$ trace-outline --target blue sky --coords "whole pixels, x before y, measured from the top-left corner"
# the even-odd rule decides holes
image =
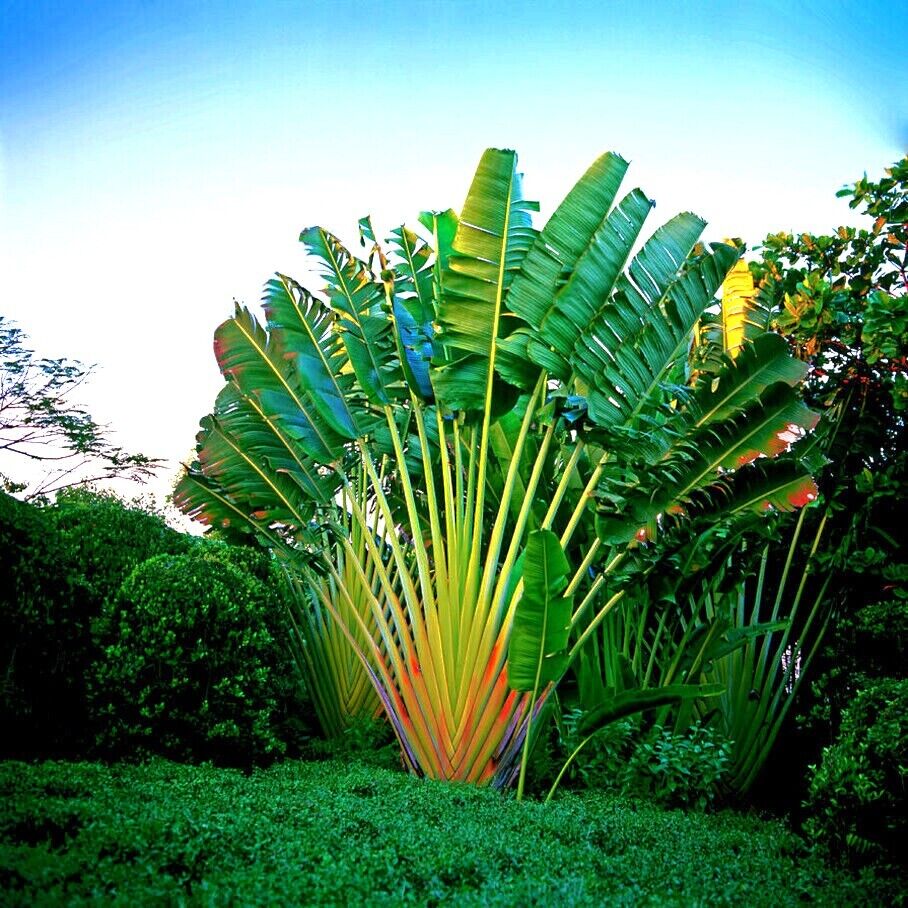
[[[211,331],[229,313],[233,296],[254,304],[272,271],[306,274],[296,238],[301,228],[318,222],[349,238],[359,216],[369,212],[386,229],[426,208],[459,207],[481,149],[491,144],[519,150],[528,196],[540,199],[544,218],[597,153],[614,148],[633,162],[627,179],[654,196],[661,219],[691,208],[709,220],[708,238],[738,235],[755,245],[768,231],[830,228],[856,218],[833,193],[865,171],[874,176],[908,149],[908,3],[903,2],[485,2],[163,2],[12,2],[0,3],[0,313],[18,321],[41,354],[73,356],[101,367],[83,396],[98,418],[113,425],[123,445],[175,460],[188,457],[199,417],[208,409],[220,383],[211,351]]]

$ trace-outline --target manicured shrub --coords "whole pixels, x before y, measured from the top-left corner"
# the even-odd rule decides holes
[[[138,500],[128,503],[112,493],[82,488],[61,491],[47,514],[57,528],[59,557],[70,564],[74,582],[80,586],[87,600],[97,605],[98,614],[102,605],[116,595],[123,581],[137,565],[156,555],[184,553],[193,543],[193,538],[168,526],[162,516],[146,503]]]
[[[261,578],[271,576],[267,565],[255,561],[260,553],[237,553],[227,545],[200,542],[184,555],[154,557],[138,566],[124,582],[116,599],[107,604],[95,630],[102,651],[93,680],[93,702],[100,721],[99,744],[113,754],[159,753],[179,759],[212,760],[233,766],[275,758],[286,749],[279,730],[288,696],[296,693],[294,670],[282,640],[283,624],[277,585]],[[247,569],[258,566],[259,576]]]
[[[487,789],[427,781],[346,761],[311,763],[288,761],[250,775],[233,770],[180,765],[156,760],[140,767],[50,763],[42,765],[0,764],[0,900],[8,906],[54,905],[334,905],[579,906],[743,906],[765,908],[813,903],[819,905],[889,905],[895,897],[874,874],[855,881],[846,871],[829,869],[780,823],[732,813],[688,814],[594,793],[564,794],[549,804],[516,800]]]
[[[904,846],[908,833],[908,791],[906,787],[905,770],[908,765],[908,680],[887,679],[879,681],[858,693],[845,712],[838,740],[823,751],[823,757],[811,780],[807,806],[812,815],[804,825],[808,833],[828,844],[831,850],[857,864],[902,862],[903,873],[907,868]]]

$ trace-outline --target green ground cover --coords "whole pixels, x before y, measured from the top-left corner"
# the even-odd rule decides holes
[[[464,785],[429,782],[355,762],[287,762],[253,773],[156,761],[144,765],[4,762],[0,767],[0,902],[9,906],[53,904],[330,905],[694,905],[891,904],[898,896],[871,875],[857,880],[829,867],[780,823],[729,812],[713,815],[673,811],[593,793],[565,794],[549,805]]]

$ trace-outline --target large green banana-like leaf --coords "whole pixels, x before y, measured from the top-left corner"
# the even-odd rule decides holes
[[[301,232],[300,239],[309,253],[318,259],[327,284],[326,292],[332,307],[339,316],[338,325],[351,364],[361,389],[373,403],[383,406],[388,405],[401,392],[403,377],[393,334],[393,326],[385,309],[385,293],[383,285],[374,281],[366,265],[352,256],[336,237],[319,227],[310,227]]]
[[[788,512],[801,508],[817,499],[819,493],[817,485],[804,466],[788,461],[762,460],[745,470],[738,471],[730,477],[725,478],[710,489],[715,502],[717,495],[725,494],[725,501],[719,500],[723,512],[732,515],[746,511],[761,513],[771,509],[781,512]],[[715,514],[715,507],[710,508]]]
[[[568,194],[549,219],[523,260],[520,271],[514,278],[508,297],[508,308],[536,329],[541,329],[553,310],[553,302],[565,275],[574,272],[579,258],[600,240],[598,236],[628,166],[627,162],[617,154],[607,153],[596,160]]]
[[[802,434],[813,429],[819,418],[819,414],[807,408],[792,387],[778,381],[765,390],[757,404],[746,409],[738,416],[720,423],[713,422],[695,435],[691,442],[709,475],[714,475],[717,471],[734,469],[750,463],[760,456],[775,456],[783,452]]]
[[[243,448],[257,463],[293,480],[307,497],[317,504],[327,504],[338,490],[339,484],[334,471],[326,471],[305,454],[277,419],[269,419],[255,396],[246,398],[232,385],[228,384],[220,392],[216,401],[214,413],[222,429],[242,444]],[[238,487],[224,485],[239,500],[241,491]]]
[[[222,372],[247,397],[256,396],[268,417],[278,419],[302,446],[306,454],[323,463],[333,461],[342,451],[343,440],[321,417],[310,394],[303,387],[295,364],[284,357],[252,314],[238,304],[234,317],[221,324],[215,332],[215,353]]]
[[[187,471],[174,494],[179,506],[211,526],[227,526],[263,534],[272,545],[278,538],[267,529],[277,523],[298,538],[306,536],[305,524],[310,519],[315,507],[329,503],[337,491],[338,483],[333,474],[319,469],[282,429],[278,421],[267,419],[255,398],[246,399],[232,383],[224,387],[217,398],[214,414],[203,420],[197,446],[198,463]]]
[[[335,433],[346,439],[355,439],[361,432],[350,404],[351,394],[351,376],[342,373],[347,357],[339,333],[333,330],[334,316],[330,309],[290,278],[279,274],[266,284],[263,306],[266,315],[270,337],[284,358],[294,360],[299,382],[310,395],[316,410]]]
[[[610,303],[605,306],[577,343],[572,361],[578,375],[589,387],[588,406],[592,420],[604,426],[629,424],[649,404],[670,370],[685,351],[687,339],[697,320],[711,300],[736,255],[729,247],[720,246],[712,254],[706,253],[692,262],[678,276],[678,269],[702,230],[703,222],[692,215],[680,215],[658,230],[631,264],[629,276],[622,276]]]
[[[211,479],[202,472],[201,464],[196,462],[189,466],[180,478],[173,492],[174,506],[190,517],[211,528],[221,530],[234,530],[242,534],[253,534],[271,547],[278,548],[284,545],[279,535],[271,531],[264,521],[253,518],[245,509],[240,507]]]
[[[529,252],[508,296],[508,306],[529,319],[537,319],[529,329],[521,328],[498,343],[503,355],[498,369],[506,379],[523,387],[531,387],[536,371],[527,367],[531,363],[546,370],[552,377],[567,382],[571,374],[570,358],[582,334],[607,302],[637,239],[652,204],[640,190],[634,190],[602,220],[580,255],[575,257],[571,268],[571,250],[561,254],[566,264],[552,286],[546,308],[541,308],[542,297],[553,272],[555,259],[547,252],[548,242],[558,243],[561,236],[546,237],[547,224],[537,242]],[[575,203],[589,195],[592,203],[597,194],[584,192],[574,198]],[[604,176],[617,177],[614,166]],[[535,254],[541,244],[547,251]]]
[[[725,357],[724,367],[718,376],[708,372],[700,377],[690,410],[698,428],[734,415],[756,398],[768,387],[779,381],[795,386],[802,380],[807,370],[806,365],[790,355],[788,344],[780,335],[764,334],[754,339],[753,343],[742,343],[735,358]]]
[[[632,190],[604,220],[593,236],[588,247],[577,262],[567,282],[554,299],[554,304],[540,325],[540,335],[544,344],[550,345],[562,364],[558,370],[548,367],[556,375],[566,380],[570,372],[569,361],[577,348],[582,333],[588,328],[610,298],[611,294],[639,236],[646,218],[652,208],[652,202],[639,190]],[[541,352],[537,342],[529,345],[529,354],[534,361],[540,361]]]
[[[509,317],[504,302],[507,289],[535,235],[531,226],[529,211],[536,207],[524,200],[514,152],[489,149],[483,154],[464,205],[442,280],[444,288],[438,312],[441,345],[450,361],[439,365],[432,373],[436,391],[448,406],[481,410],[487,407],[495,361],[497,339],[512,330],[502,322]]]
[[[455,212],[450,208],[442,212],[428,211],[421,212],[418,221],[430,234],[435,255],[433,266],[433,292],[434,312],[436,317],[441,307],[441,303],[445,294],[444,277],[449,268],[449,262],[453,249],[453,242],[458,224],[458,218]],[[437,349],[433,349],[433,357],[439,361],[446,361],[449,357],[448,351],[440,345]]]
[[[267,524],[280,523],[294,530],[302,530],[309,522],[312,512],[312,502],[290,478],[274,471],[265,463],[260,462],[246,447],[245,441],[232,436],[216,417],[210,416],[201,420],[203,439],[198,454],[202,472],[213,479],[224,489],[238,489],[241,494],[231,494],[231,498],[245,507],[250,516]]]
[[[537,691],[547,684],[559,681],[568,666],[567,650],[574,597],[562,595],[568,583],[570,568],[557,535],[549,530],[539,530],[529,533],[523,564],[524,592],[516,608],[508,652],[508,682],[512,689],[519,691]]]
[[[424,400],[430,400],[434,396],[429,373],[430,364],[433,357],[433,322],[435,318],[435,304],[433,288],[432,249],[413,232],[402,226],[392,232],[389,242],[399,258],[394,267],[394,291],[392,311],[402,353],[401,360],[409,388]]]
[[[816,500],[818,493],[817,486],[805,467],[790,461],[776,461],[765,459],[716,478],[714,469],[709,482],[697,481],[705,471],[706,457],[691,457],[688,463],[674,463],[654,468],[650,482],[639,485],[621,494],[614,494],[603,507],[597,523],[597,531],[603,540],[612,544],[623,544],[634,538],[653,539],[659,527],[678,517],[686,519],[708,515],[714,520],[748,511],[759,513],[772,509],[783,512],[790,511]],[[659,483],[658,492],[652,492],[655,483]]]

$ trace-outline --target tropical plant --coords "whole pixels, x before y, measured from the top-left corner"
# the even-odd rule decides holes
[[[368,672],[412,772],[502,786],[515,778],[528,729],[563,672],[624,593],[611,582],[629,547],[652,538],[679,519],[796,508],[816,496],[814,482],[796,462],[771,460],[816,421],[794,389],[803,372],[773,338],[760,338],[691,384],[687,356],[692,331],[739,254],[727,245],[697,246],[705,222],[685,212],[658,229],[633,257],[651,201],[636,189],[614,204],[628,163],[611,152],[596,160],[539,232],[532,227],[514,152],[489,149],[482,157],[459,219],[450,211],[420,216],[430,241],[403,227],[391,232],[389,254],[377,243],[368,218],[360,223],[368,260],[359,260],[321,227],[304,230],[300,238],[321,266],[327,287],[317,296],[281,274],[266,286],[264,327],[242,306],[216,331],[215,352],[228,383],[199,434],[198,457],[175,492],[178,506],[212,526],[238,524],[272,546],[340,628]],[[641,707],[630,691],[624,700],[604,704],[591,723]]]
[[[651,548],[637,550],[624,568],[628,593],[587,643],[576,662],[574,699],[581,709],[592,710],[605,699],[643,689],[653,699],[682,685],[711,685],[722,693],[707,704],[673,701],[665,697],[655,718],[635,730],[636,747],[653,749],[658,743],[660,728],[677,737],[692,733],[703,722],[729,743],[729,762],[722,785],[738,792],[749,788],[766,759],[827,626],[831,604],[825,594],[833,575],[810,587],[807,576],[816,564],[794,561],[805,517],[812,509],[804,508],[792,532],[786,512],[768,520],[749,514],[723,521],[688,521]],[[721,372],[725,360],[738,360],[737,367],[757,372],[768,365],[795,382],[805,369],[785,353],[784,339],[765,333],[771,312],[761,305],[748,265],[738,259],[723,283],[721,302],[701,317],[690,354],[690,370],[703,381]],[[824,461],[802,444],[801,458],[818,470]],[[593,736],[573,741],[569,764],[582,752]],[[811,554],[816,552],[826,521],[820,520]],[[806,617],[801,604],[809,598]]]

